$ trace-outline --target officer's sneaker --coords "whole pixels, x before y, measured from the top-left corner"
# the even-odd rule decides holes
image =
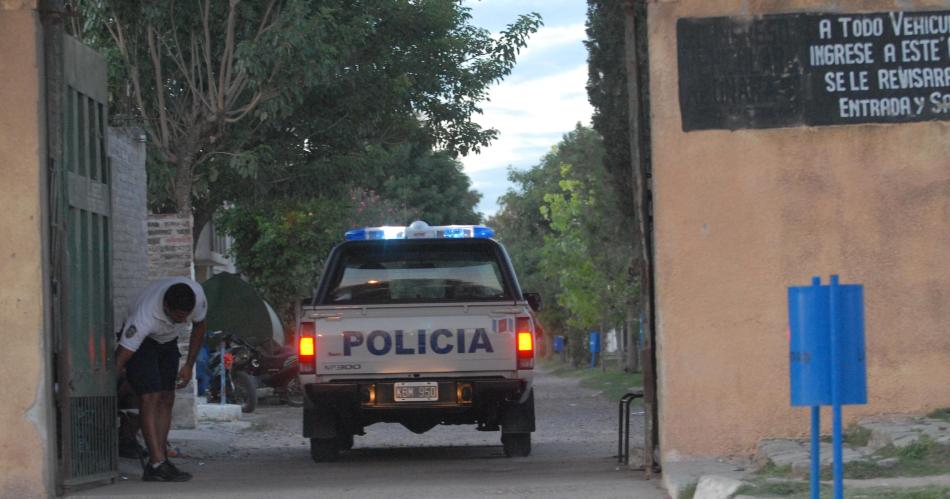
[[[166,457],[165,463],[167,463],[175,473],[181,476],[185,476],[186,477],[183,481],[189,480],[193,477],[190,473],[182,471],[173,463]]]
[[[143,474],[143,481],[179,482],[189,481],[192,477],[190,474],[179,471],[167,460],[162,462],[159,466],[155,467],[150,464],[146,464]]]

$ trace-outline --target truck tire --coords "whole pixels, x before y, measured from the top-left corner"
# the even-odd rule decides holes
[[[317,463],[337,461],[339,456],[339,446],[337,438],[321,439],[323,438],[310,438],[310,450],[312,459]]]
[[[338,434],[337,439],[337,443],[339,450],[346,451],[351,450],[354,444],[354,435],[346,433],[344,434]]]
[[[504,412],[501,420],[501,424],[503,433],[515,434],[528,433],[535,431],[535,423],[534,394],[532,389],[524,403],[513,403],[507,407]]]
[[[501,438],[505,454],[508,457],[527,457],[531,452],[531,433],[503,433]]]

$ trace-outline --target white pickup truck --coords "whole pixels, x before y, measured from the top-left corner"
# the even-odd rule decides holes
[[[311,441],[311,455],[316,462],[335,461],[340,452],[352,448],[354,435],[362,435],[366,426],[379,422],[396,422],[416,433],[423,433],[437,425],[475,425],[479,431],[499,431],[506,456],[527,456],[531,449],[531,434],[535,429],[532,371],[534,364],[535,328],[531,310],[541,307],[538,296],[522,292],[504,247],[493,239],[493,230],[482,226],[429,226],[420,221],[406,227],[381,227],[352,230],[331,252],[314,299],[302,308],[299,333],[300,378],[305,394],[303,433]]]

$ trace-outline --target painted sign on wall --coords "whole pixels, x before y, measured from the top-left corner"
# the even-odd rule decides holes
[[[934,120],[950,120],[950,11],[892,12],[861,14],[804,14],[772,15],[754,18],[682,18],[677,24],[680,103],[684,131],[912,122]]]

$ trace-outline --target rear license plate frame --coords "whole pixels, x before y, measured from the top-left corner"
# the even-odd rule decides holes
[[[393,400],[398,403],[415,402],[431,402],[438,401],[439,397],[438,382],[422,381],[418,382],[395,382],[393,388]]]

